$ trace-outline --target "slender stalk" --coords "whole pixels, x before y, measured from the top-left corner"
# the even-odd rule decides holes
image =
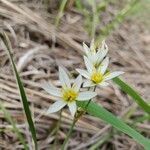
[[[85,110],[80,112],[77,114],[76,115],[72,123],[66,138],[61,148],[61,150],[66,150],[66,146],[68,142],[74,128],[75,124],[78,120],[86,111],[86,110],[92,99],[90,99],[85,107]],[[96,89],[96,86],[95,86],[93,91],[97,90]],[[90,89],[90,88],[89,87],[89,89]]]
[[[66,146],[72,133],[74,127],[76,122],[77,122],[76,118],[75,117],[72,123],[66,138],[61,148],[61,150],[66,150]]]
[[[59,118],[56,128],[55,139],[54,144],[54,148],[55,150],[58,140],[58,132],[60,128],[61,121],[62,115],[62,108],[60,111]]]
[[[67,1],[68,0],[62,0],[61,4],[60,5],[59,11],[55,21],[55,23],[56,29],[58,27],[59,23],[64,11]]]
[[[93,0],[92,3],[93,19],[92,22],[92,27],[91,36],[93,40],[95,37],[96,28],[97,24],[97,11],[96,4],[95,0]]]

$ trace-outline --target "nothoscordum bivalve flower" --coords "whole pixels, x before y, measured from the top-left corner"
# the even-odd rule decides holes
[[[77,109],[76,101],[85,101],[91,99],[97,95],[95,92],[88,91],[82,92],[80,92],[80,88],[82,83],[82,76],[80,75],[76,78],[73,84],[71,84],[70,80],[67,74],[64,70],[63,68],[59,67],[59,79],[61,83],[62,87],[61,89],[57,88],[50,84],[46,83],[45,82],[42,86],[42,88],[50,94],[55,96],[59,98],[58,99],[55,103],[50,106],[47,112],[48,113],[53,113],[58,111],[67,105],[68,105],[70,111],[72,116],[74,116]]]
[[[112,72],[113,73],[107,72],[107,68],[109,63],[109,58],[107,57],[102,61],[101,65],[97,68],[95,68],[91,62],[90,62],[88,58],[84,56],[84,59],[85,65],[87,69],[88,70],[76,69],[82,76],[83,76],[87,79],[89,79],[84,82],[83,87],[88,87],[97,85],[102,86],[107,86],[108,84],[108,82],[107,81],[116,77],[124,73],[125,72],[120,71]]]
[[[108,52],[108,48],[105,42],[106,41],[102,41],[102,46],[96,49],[94,44],[94,40],[92,40],[89,48],[85,43],[83,43],[83,47],[85,51],[85,53],[88,58],[91,62],[96,68],[99,67],[99,66],[101,62],[104,58]]]

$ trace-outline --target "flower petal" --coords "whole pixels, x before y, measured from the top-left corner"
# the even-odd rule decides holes
[[[96,54],[96,59],[98,63],[100,63],[106,55],[108,52],[108,48],[106,44],[103,40],[102,45],[102,47],[100,48]],[[104,46],[105,44],[106,46]],[[105,47],[106,47],[106,48],[105,49]]]
[[[97,93],[95,92],[88,91],[84,92],[80,92],[77,98],[77,100],[81,101],[85,101],[91,99],[97,95]]]
[[[102,49],[106,49],[104,50],[108,51],[108,47],[104,39],[102,42],[101,50]]]
[[[77,78],[76,78],[72,87],[74,88],[74,90],[78,92],[80,89],[82,82],[82,76],[80,75],[79,74]]]
[[[107,69],[109,62],[109,58],[107,56],[102,62],[99,68],[98,67],[98,71],[100,71],[103,75]]]
[[[50,94],[56,96],[61,97],[61,90],[53,86],[53,85],[46,82],[45,82],[41,85],[44,90]]]
[[[59,100],[57,101],[51,105],[47,111],[47,114],[56,112],[63,108],[66,104],[63,100]]]
[[[102,81],[104,82],[102,82],[97,85],[104,87],[108,86],[109,84],[109,83]]]
[[[90,44],[90,50],[93,52],[95,52],[95,43],[93,38]]]
[[[72,103],[68,103],[68,106],[72,116],[74,117],[75,114],[77,110],[77,107],[76,102],[70,102]]]
[[[86,70],[80,69],[76,69],[77,72],[83,76],[88,79],[90,79],[90,75]]]
[[[59,67],[59,78],[61,82],[63,88],[64,87],[69,87],[70,88],[71,87],[70,80],[67,74],[62,67]]]
[[[83,83],[83,87],[90,87],[95,86],[95,85],[92,81],[88,80]]]
[[[88,60],[90,61],[92,65],[94,65],[96,61],[96,54],[89,53],[87,56]]]
[[[124,73],[125,72],[120,71],[116,71],[111,73],[106,76],[104,76],[104,80],[106,81],[116,77]]]
[[[84,61],[87,69],[89,73],[93,73],[92,72],[94,68],[93,65],[88,58],[84,56]]]
[[[87,56],[90,51],[89,47],[83,42],[83,47],[86,54]]]

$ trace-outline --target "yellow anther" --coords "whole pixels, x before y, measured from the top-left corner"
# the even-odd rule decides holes
[[[78,95],[78,93],[74,91],[74,90],[70,88],[71,89],[65,89],[63,92],[63,99],[68,102],[70,102],[75,101]]]
[[[98,72],[94,72],[91,77],[91,80],[96,84],[100,83],[103,79],[103,75],[102,74]]]

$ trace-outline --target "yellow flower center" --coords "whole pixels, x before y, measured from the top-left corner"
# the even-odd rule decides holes
[[[63,99],[68,102],[70,102],[75,101],[78,95],[78,93],[74,91],[74,90],[70,88],[71,89],[65,89],[63,92]]]
[[[94,72],[91,77],[91,80],[96,84],[100,83],[103,79],[103,75],[102,74],[98,72]]]

